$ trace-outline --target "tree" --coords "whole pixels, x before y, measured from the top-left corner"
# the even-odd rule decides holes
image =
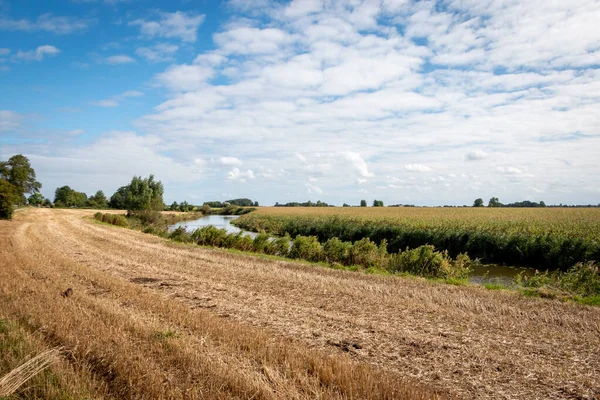
[[[0,179],[0,219],[11,219],[13,212],[13,206],[18,200],[20,196],[18,192],[18,188],[5,179]]]
[[[92,208],[99,209],[103,209],[108,207],[108,201],[103,191],[99,190],[92,196],[90,196],[87,202],[87,205]]]
[[[28,204],[35,206],[37,206],[43,204],[44,200],[44,196],[40,193],[35,193],[31,195],[30,195],[28,199]]]
[[[483,207],[484,205],[483,199],[479,198],[474,201],[473,207]]]
[[[360,205],[362,207],[367,207],[367,203],[366,200],[361,200]]]
[[[382,207],[384,206],[383,201],[379,200],[374,200],[373,205],[373,207]]]
[[[501,207],[503,206],[502,203],[500,203],[498,198],[497,197],[493,197],[489,200],[488,207]]]
[[[121,209],[126,209],[129,213],[137,211],[159,211],[164,209],[163,194],[164,191],[162,183],[154,180],[154,176],[150,175],[147,179],[140,176],[134,176],[130,184],[119,188],[111,198],[110,203],[111,207]]]
[[[27,157],[19,154],[13,156],[7,161],[0,162],[0,179],[6,180],[16,188],[16,193],[17,197],[15,202],[21,205],[26,203],[25,193],[38,193],[42,185],[36,179],[36,175],[34,170],[31,166]]]
[[[539,207],[546,207],[546,205],[544,201],[540,201],[539,205],[541,206]]]
[[[177,201],[175,201],[170,205],[169,210],[171,211],[175,211],[179,210],[179,203],[178,205]]]
[[[54,202],[56,206],[61,207],[84,207],[88,199],[86,194],[82,192],[78,192],[74,190],[68,186],[63,186],[55,190],[55,197]]]

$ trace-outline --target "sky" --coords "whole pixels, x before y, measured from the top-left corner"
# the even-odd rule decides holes
[[[600,204],[600,0],[455,0],[433,1],[393,0],[302,1],[241,0],[0,0],[0,160],[20,153],[30,158],[45,196],[53,200],[55,188],[66,185],[90,195],[101,189],[109,196],[135,176],[152,174],[165,185],[165,201],[200,203],[248,196],[262,205],[318,199],[336,205],[381,199],[385,204],[448,205],[472,204],[475,198],[498,197],[502,203],[527,200],[558,204]]]

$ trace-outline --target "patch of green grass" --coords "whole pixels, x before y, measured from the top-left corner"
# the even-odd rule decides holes
[[[577,296],[573,299],[577,302],[581,304],[589,305],[600,306],[600,296],[596,296],[582,297]]]
[[[495,283],[487,283],[483,285],[487,290],[499,290],[506,289],[506,287],[504,285]]]

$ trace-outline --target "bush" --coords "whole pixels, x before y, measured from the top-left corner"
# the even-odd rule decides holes
[[[316,236],[297,236],[294,241],[289,252],[289,258],[298,259],[303,259],[309,261],[317,262],[323,259],[321,246]]]
[[[455,261],[451,259],[446,251],[440,252],[435,250],[434,245],[424,245],[412,250],[407,248],[406,251],[393,255],[389,258],[388,269],[392,272],[405,272],[410,274],[433,278],[442,278],[467,279],[471,262],[467,254],[460,254]]]
[[[516,283],[521,286],[527,288],[535,288],[539,289],[546,288],[553,290],[558,290],[569,293],[586,297],[591,297],[600,295],[600,268],[592,261],[583,263],[578,263],[566,272],[561,272],[557,271],[551,272],[546,271],[544,272],[535,271],[534,275],[529,276],[524,273],[518,274],[515,279]]]
[[[99,221],[117,226],[128,227],[129,225],[127,218],[123,215],[117,214],[103,214],[99,212],[94,214],[94,218]]]
[[[211,225],[212,226],[206,226],[195,230],[191,235],[191,240],[195,243],[201,245],[219,247],[223,247],[226,242],[228,235],[225,229],[219,229]]]
[[[187,243],[192,241],[191,236],[186,230],[185,228],[180,226],[169,233],[168,238],[179,242]]]
[[[350,256],[352,248],[352,244],[349,242],[344,242],[337,238],[331,238],[324,243],[323,248],[323,254],[327,262],[331,264],[335,263],[339,263],[345,265],[351,265],[351,258]]]
[[[384,265],[387,258],[387,249],[386,251],[387,241],[383,240],[379,247],[368,238],[363,238],[363,239],[356,241],[352,246],[350,250],[350,261],[352,265],[358,265],[367,268]]]
[[[279,237],[277,238],[272,242],[276,250],[276,255],[284,257],[288,257],[289,256],[290,248],[290,244],[291,240],[290,236],[286,234],[285,236]]]

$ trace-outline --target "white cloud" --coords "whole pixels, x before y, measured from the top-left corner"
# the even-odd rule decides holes
[[[23,116],[13,111],[7,110],[0,110],[0,132],[12,131],[20,127]]]
[[[477,150],[470,152],[465,155],[465,160],[467,161],[471,161],[482,160],[486,158],[487,158],[488,154],[487,153],[480,150]]]
[[[54,16],[49,13],[40,15],[35,21],[33,21],[26,19],[14,20],[4,16],[0,16],[0,30],[34,32],[40,31],[49,32],[59,35],[68,34],[85,30],[96,21],[72,17],[58,16]]]
[[[214,72],[212,68],[201,66],[203,65],[190,65],[184,64],[170,67],[164,72],[156,76],[157,81],[168,88],[175,91],[186,91],[197,90],[205,85],[208,80],[214,76]]]
[[[404,166],[404,169],[409,172],[428,172],[432,170],[429,166],[421,164],[408,164]]]
[[[199,27],[205,19],[205,15],[201,14],[187,13],[179,11],[173,13],[161,12],[157,13],[158,19],[154,20],[137,19],[128,23],[131,25],[140,27],[140,33],[144,36],[151,38],[157,37],[170,38],[177,38],[187,42],[195,42],[197,37],[197,31]]]
[[[135,91],[127,91],[120,94],[114,96],[109,99],[101,100],[96,102],[92,102],[92,104],[101,107],[109,108],[110,107],[115,107],[119,105],[121,101],[127,98],[144,96],[143,92],[133,90]]]
[[[249,179],[254,179],[256,178],[253,171],[249,169],[245,171],[241,171],[239,168],[235,167],[234,168],[230,170],[227,174],[227,179],[232,180],[240,181],[241,182],[246,182],[248,178]]]
[[[106,58],[106,63],[109,64],[114,65],[123,64],[134,63],[135,61],[136,60],[131,57],[127,55],[121,54],[120,55],[116,55],[110,56]]]
[[[244,163],[238,158],[234,157],[221,157],[217,160],[219,164],[225,166],[240,166]]]
[[[53,46],[49,45],[38,46],[35,50],[27,51],[23,51],[19,50],[13,57],[13,60],[17,61],[18,60],[31,61],[33,60],[38,61],[42,61],[45,56],[56,56],[60,51],[59,49]]]
[[[0,48],[0,56],[2,56],[10,54],[10,49],[6,48]]]
[[[505,174],[522,174],[524,171],[522,169],[512,166],[499,166],[501,167],[497,167],[497,170],[502,173]]]
[[[311,183],[306,183],[305,186],[307,188],[307,192],[311,194],[319,194],[317,195],[323,194],[323,190],[319,187]]]
[[[175,45],[163,43],[160,43],[150,47],[140,47],[136,49],[136,54],[141,57],[142,57],[151,62],[169,62],[174,61],[173,55],[178,51],[179,47]]]

